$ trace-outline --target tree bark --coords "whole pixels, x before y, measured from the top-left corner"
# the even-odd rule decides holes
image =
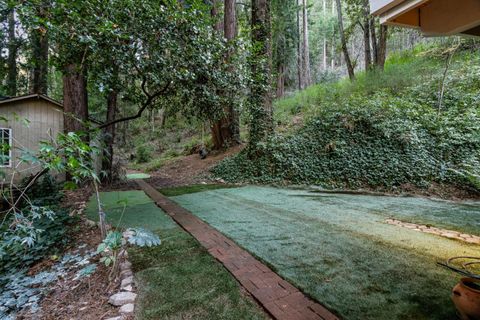
[[[340,0],[336,0],[337,10],[339,29],[340,36],[342,45],[342,48],[346,65],[347,65],[347,69],[350,80],[354,80],[355,78],[354,69],[349,55],[343,24],[343,18],[341,4]]]
[[[376,65],[379,69],[383,70],[385,65],[387,50],[387,45],[388,27],[381,24],[380,29],[380,33],[377,48],[378,46],[378,56],[376,61]]]
[[[32,59],[33,63],[32,77],[32,81],[30,91],[31,93],[42,94],[46,95],[48,90],[48,83],[47,79],[48,75],[48,52],[49,46],[48,35],[46,29],[42,27],[40,27],[32,31],[31,39],[33,55]],[[38,16],[42,18],[46,16],[45,9],[41,3],[38,9]]]
[[[375,22],[375,18],[373,17],[371,17],[369,23],[370,21],[370,29],[371,43],[372,49],[373,63],[376,65],[379,58],[378,44],[376,32]]]
[[[323,36],[323,70],[326,71],[327,69],[327,38],[325,34]],[[323,19],[326,20],[326,0],[323,0]]]
[[[283,97],[285,93],[285,66],[281,63],[280,63],[277,68],[277,82],[276,93],[276,97],[279,98]]]
[[[303,27],[302,31],[303,41],[302,51],[303,55],[303,64],[304,84],[305,87],[311,84],[310,60],[309,50],[308,27],[308,19],[307,4],[307,0],[302,0],[302,21]]]
[[[87,83],[85,70],[77,63],[70,63],[64,67],[63,84],[64,108],[64,132],[71,132],[86,131],[84,124],[88,119],[88,106]]]
[[[251,119],[250,124],[249,151],[257,150],[258,143],[266,139],[273,131],[272,101],[271,86],[271,44],[270,7],[269,0],[252,0],[252,31],[251,33],[253,46],[251,68],[253,79],[251,87],[249,106]],[[250,156],[254,156],[255,152],[250,152]]]
[[[297,69],[298,85],[298,89],[301,90],[304,88],[303,74],[302,70],[303,62],[302,56],[301,25],[299,7],[300,9],[299,1],[301,0],[298,0],[297,3],[298,6],[296,10],[297,20]]]
[[[114,177],[113,164],[114,148],[115,134],[115,129],[116,125],[114,124],[103,129],[104,140],[106,152],[103,157],[102,166],[103,169],[107,174],[106,178],[108,182],[112,182]],[[112,90],[108,93],[107,100],[107,108],[106,123],[111,122],[115,120],[117,111],[117,101],[118,93],[116,90]]]
[[[17,63],[18,45],[15,32],[16,30],[15,9],[11,9],[11,10],[8,14],[8,44],[7,73],[7,94],[11,96],[17,96]]]
[[[236,38],[237,34],[236,2],[235,0],[224,0],[224,35],[227,40],[231,42]],[[231,141],[228,141],[230,145],[235,144],[241,144],[240,133],[240,118],[239,113],[233,104],[228,107],[229,128],[228,139]],[[227,57],[227,61],[229,61],[234,52],[229,52]],[[230,72],[235,72],[235,71],[232,65]]]
[[[367,0],[364,0],[364,5],[363,9],[364,13],[363,31],[364,41],[364,50],[365,66],[365,70],[367,71],[371,69],[372,63],[372,59],[370,43],[370,19],[369,4]]]

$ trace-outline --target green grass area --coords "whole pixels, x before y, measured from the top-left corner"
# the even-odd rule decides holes
[[[149,174],[141,173],[129,173],[131,174],[127,174],[126,177],[128,180],[141,179],[149,179],[151,176]]]
[[[106,214],[106,219],[108,223],[115,227],[119,226],[124,228],[131,227],[142,227],[154,231],[159,229],[172,228],[176,226],[174,222],[160,210],[152,200],[142,191],[115,191],[113,192],[104,192],[100,193],[100,197],[103,209]],[[88,218],[94,221],[98,221],[98,215],[97,200],[93,194],[86,206],[85,212]]]
[[[124,191],[120,192],[102,192],[100,198],[107,214],[107,220],[114,225],[117,225],[123,213],[120,224],[123,227],[142,227],[155,231],[163,241],[159,247],[145,248],[134,247],[129,249],[129,256],[133,266],[139,295],[136,308],[136,319],[243,319],[248,320],[267,319],[264,312],[246,296],[242,292],[238,284],[230,273],[207,252],[197,241],[181,228],[159,208],[152,201],[143,191]],[[87,205],[86,214],[91,219],[97,220],[96,200],[93,195]]]
[[[207,319],[211,320],[230,319],[243,319],[247,320],[262,319],[267,319],[263,311],[241,292],[238,284],[230,273],[225,269],[195,240],[188,234],[179,228],[160,230],[159,234],[163,241],[160,247],[128,250],[137,282],[137,287],[140,288],[137,315],[137,319]]]
[[[175,187],[171,187],[159,189],[162,194],[169,197],[177,196],[181,195],[207,191],[212,190],[230,188],[235,188],[239,186],[224,184],[194,184],[196,185],[191,185]]]
[[[459,279],[457,275],[436,265],[436,261],[443,261],[452,256],[463,255],[478,255],[480,251],[478,246],[387,224],[384,219],[392,217],[407,221],[419,222],[479,234],[480,203],[460,204],[416,198],[381,197],[315,193],[308,191],[249,186],[235,189],[216,190],[179,196],[173,199],[273,267],[279,274],[328,307],[337,312],[345,319],[436,319],[440,320],[455,319],[455,310],[450,298],[451,289]]]

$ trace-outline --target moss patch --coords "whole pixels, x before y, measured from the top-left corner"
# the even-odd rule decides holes
[[[171,197],[186,194],[196,193],[201,192],[212,190],[231,188],[235,188],[239,186],[224,184],[198,184],[194,185],[182,186],[176,187],[172,187],[159,189],[159,192],[166,196]]]
[[[461,231],[475,229],[478,235],[480,216],[480,203],[470,203],[465,205],[414,198],[380,197],[314,193],[306,191],[249,186],[235,189],[216,190],[173,197],[176,201],[273,267],[279,274],[288,279],[307,293],[347,319],[455,319],[455,310],[450,300],[451,289],[458,280],[456,275],[437,266],[436,262],[457,255],[478,255],[479,247],[448,239],[386,224],[385,219],[390,217],[417,222],[429,222],[435,226],[444,226]]]

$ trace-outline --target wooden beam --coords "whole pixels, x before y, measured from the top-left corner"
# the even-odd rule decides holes
[[[374,15],[378,15],[383,13],[403,2],[405,0],[370,0],[370,5],[371,13]]]
[[[428,2],[430,0],[404,0],[402,3],[396,6],[381,14],[380,19],[381,24],[388,24],[393,22],[401,16],[408,13],[408,12],[418,8],[422,5]],[[412,27],[419,24],[415,23]]]
[[[418,28],[420,27],[420,8],[415,8],[392,20],[389,24],[391,25],[395,24],[396,26],[400,26]]]
[[[453,1],[449,0],[435,0],[430,2],[421,8],[421,31],[428,35],[451,35],[461,33],[474,28],[480,25],[480,0],[457,0]]]

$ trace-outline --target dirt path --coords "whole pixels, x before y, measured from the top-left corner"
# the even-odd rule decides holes
[[[151,173],[151,178],[147,180],[149,183],[158,188],[193,184],[197,184],[203,182],[212,182],[212,180],[209,169],[220,161],[227,157],[235,154],[241,151],[244,147],[244,145],[240,145],[229,149],[224,152],[209,154],[206,159],[200,159],[199,155],[195,154],[176,159],[169,162],[159,170]]]

